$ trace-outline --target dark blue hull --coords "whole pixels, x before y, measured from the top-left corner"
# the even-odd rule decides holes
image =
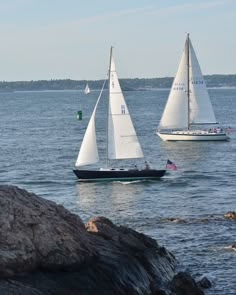
[[[144,180],[151,180],[158,179],[164,176],[164,175],[166,171],[165,170],[161,170],[149,169],[150,170],[142,169],[144,170],[132,169],[128,170],[122,169],[99,170],[83,170],[75,169],[73,171],[77,177],[79,181],[123,181]]]

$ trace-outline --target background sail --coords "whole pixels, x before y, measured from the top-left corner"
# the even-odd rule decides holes
[[[187,86],[187,50],[186,52],[187,41],[185,46],[175,78],[173,82],[169,96],[161,119],[159,124],[159,128],[161,129],[188,128],[188,109]]]
[[[111,49],[110,73],[109,90],[108,130],[108,159],[118,159],[139,158],[143,157],[143,153],[140,145],[132,122],[129,113],[128,109],[121,90],[116,71]]]
[[[90,93],[90,89],[88,84],[87,82],[84,92],[85,94],[89,94]]]
[[[190,39],[189,40],[189,59],[190,71],[189,75],[190,81],[190,124],[199,124],[216,123],[216,119],[209,96],[205,83],[199,64]]]

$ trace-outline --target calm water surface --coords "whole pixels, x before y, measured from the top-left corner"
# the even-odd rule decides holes
[[[78,184],[72,171],[84,132],[98,95],[96,91],[86,96],[80,91],[27,92],[0,93],[1,164],[0,169],[0,183],[5,184],[13,184],[61,204],[74,213],[79,214],[84,221],[94,215],[104,215],[116,223],[129,226],[154,238],[162,245],[166,246],[176,256],[182,268],[188,270],[195,276],[205,274],[212,278],[216,285],[205,294],[236,294],[236,252],[224,247],[236,243],[236,222],[224,219],[223,214],[228,211],[236,211],[236,189],[235,185],[236,169],[235,161],[236,147],[236,132],[233,131],[230,142],[183,142],[169,143],[161,141],[155,133],[169,90],[154,90],[152,91],[131,91],[124,94],[146,157],[154,167],[163,169],[168,158],[177,164],[178,170],[168,172],[161,181],[126,183],[86,183]],[[236,89],[210,89],[210,96],[219,122],[236,130]],[[103,162],[105,153],[105,144],[103,134],[106,128],[104,122],[106,116],[105,97],[98,109],[97,128],[99,132],[98,140],[101,150],[100,157]],[[83,121],[76,120],[76,113],[79,109],[83,111]],[[170,217],[179,218],[185,222],[169,222]],[[144,160],[135,163],[143,168]]]

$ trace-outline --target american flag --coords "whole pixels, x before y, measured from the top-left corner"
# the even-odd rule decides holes
[[[166,165],[166,170],[177,170],[177,168],[175,164],[168,159]]]
[[[228,127],[226,130],[227,133],[231,133],[233,131],[232,127]]]

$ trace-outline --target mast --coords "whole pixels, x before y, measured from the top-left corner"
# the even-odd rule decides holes
[[[188,107],[187,105],[188,111],[188,115],[187,119],[188,121],[187,123],[188,127],[188,131],[190,128],[190,86],[189,84],[190,82],[189,75],[190,77],[189,72],[190,60],[189,53],[189,33],[187,33],[187,35],[185,47],[186,52],[187,66],[187,101]]]
[[[106,145],[106,167],[108,168],[109,161],[108,156],[108,125],[109,115],[110,99],[110,82],[111,68],[111,64],[113,48],[111,45],[110,54],[109,68],[108,75],[108,102],[107,106],[108,104],[107,111],[107,128]]]

